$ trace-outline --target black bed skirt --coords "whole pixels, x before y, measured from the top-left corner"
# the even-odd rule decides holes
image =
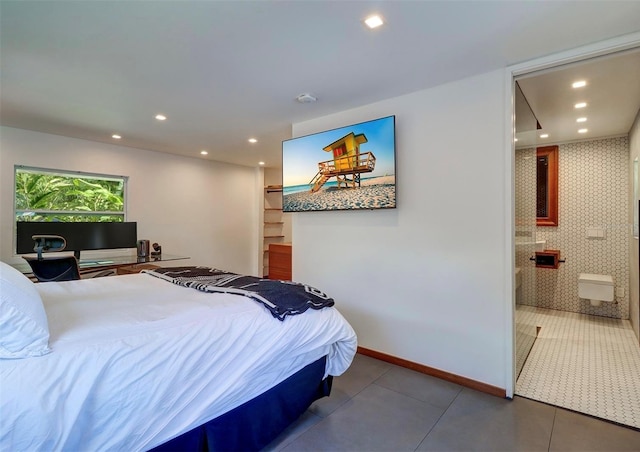
[[[326,356],[318,360],[310,364],[266,392],[230,411],[153,449],[154,452],[196,451],[200,452],[215,451],[257,451],[266,446],[303,413],[315,400],[330,395],[332,377],[323,380],[325,370]]]

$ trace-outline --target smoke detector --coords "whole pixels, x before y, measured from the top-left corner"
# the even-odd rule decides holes
[[[300,103],[312,103],[317,101],[317,98],[308,93],[304,93],[302,94],[301,94],[296,97],[296,101]]]

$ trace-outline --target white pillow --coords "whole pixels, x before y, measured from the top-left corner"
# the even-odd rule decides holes
[[[31,281],[19,271],[4,262],[0,262],[0,358],[10,359],[40,356],[50,352],[48,323],[41,297]]]

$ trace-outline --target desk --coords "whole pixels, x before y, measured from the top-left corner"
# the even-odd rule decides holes
[[[132,274],[138,273],[144,270],[153,270],[161,267],[155,264],[149,263],[141,263],[139,264],[134,264],[134,265],[118,267],[116,270],[117,275]]]
[[[78,262],[81,275],[87,275],[93,273],[114,270],[119,274],[125,274],[136,273],[145,268],[149,268],[156,263],[189,259],[189,256],[182,256],[166,254],[158,256],[150,256],[140,258],[134,255],[114,256],[110,256],[88,259],[82,259]],[[26,263],[14,264],[12,266],[28,276],[31,276],[31,267]],[[45,253],[44,259],[47,259]]]

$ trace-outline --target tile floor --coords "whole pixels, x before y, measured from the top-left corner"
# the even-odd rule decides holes
[[[508,451],[638,451],[640,447],[640,431],[520,397],[509,400],[489,395],[362,355],[356,355],[354,362],[344,375],[334,379],[332,395],[315,402],[299,419],[268,446],[265,451]]]
[[[516,315],[523,323],[541,326],[539,334],[530,352],[516,383],[515,393],[521,396],[605,419],[640,429],[640,347],[628,320],[624,320],[518,305]],[[640,440],[636,448],[640,451]]]

